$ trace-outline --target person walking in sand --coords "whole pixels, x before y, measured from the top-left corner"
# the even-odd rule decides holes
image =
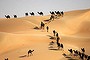
[[[62,43],[61,42],[60,48],[61,46],[62,51],[64,47]]]
[[[53,30],[53,33],[55,37],[55,30]]]
[[[56,37],[58,37],[58,33],[57,32]]]
[[[45,26],[44,22],[42,25],[42,29],[44,30]]]
[[[58,51],[60,48],[60,43],[57,43]]]
[[[47,26],[46,28],[48,33],[49,27]]]
[[[45,25],[41,20],[41,29],[45,30],[44,29]]]
[[[60,39],[58,36],[56,40],[57,44],[58,44]]]
[[[43,23],[41,20],[41,28],[42,30]]]

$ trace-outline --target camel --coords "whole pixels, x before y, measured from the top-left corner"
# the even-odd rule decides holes
[[[60,46],[62,49],[64,48],[62,43]]]
[[[58,11],[59,12],[54,11],[56,12],[51,11],[53,12],[50,11],[51,16],[50,19],[50,20],[54,19],[52,20],[59,18],[57,17],[61,16],[60,12]],[[56,13],[56,14],[55,15],[55,13]]]
[[[90,56],[89,55],[87,60],[90,60]]]
[[[90,56],[86,55],[84,52],[85,52],[84,48],[81,48],[81,50],[82,52],[81,52],[77,50],[68,49],[68,51],[72,54],[74,54],[74,56],[80,56],[78,57],[82,60],[86,59],[84,60],[90,60]]]
[[[43,12],[37,12],[38,14],[43,16]]]
[[[84,54],[85,50],[84,47],[83,49],[82,47],[81,50]]]
[[[63,18],[64,13],[62,10],[61,15]]]
[[[28,16],[28,13],[25,13],[25,16]]]
[[[57,16],[61,16],[61,13],[59,11],[55,11],[55,12]]]
[[[28,53],[28,57],[30,53],[30,56],[34,54],[31,53],[35,50],[29,50]]]
[[[16,17],[17,19],[17,15],[13,15],[15,19]]]
[[[32,16],[36,15],[32,12],[30,13],[31,15]]]
[[[51,16],[52,15],[54,15],[56,14],[52,11],[53,12],[50,11]]]
[[[77,56],[79,52],[78,50],[73,50],[73,51]]]
[[[88,59],[88,55],[85,55],[85,59]]]
[[[51,15],[49,20],[54,20],[55,16],[54,18],[54,15]]]
[[[68,50],[72,55],[73,51],[72,49],[68,49]]]
[[[8,20],[9,17],[10,20],[10,16],[9,15],[5,15],[5,16]]]

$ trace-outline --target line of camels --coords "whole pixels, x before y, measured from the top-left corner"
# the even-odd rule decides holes
[[[59,12],[61,11],[50,11],[51,16],[62,16],[63,18],[64,12],[63,11]],[[32,16],[35,16],[35,13],[33,12],[28,13],[25,13],[25,16],[29,16],[29,14]],[[43,16],[45,14],[42,12],[36,12],[40,15]],[[10,15],[5,15],[5,18],[10,19],[11,18]],[[17,18],[17,15],[13,15],[14,18]]]

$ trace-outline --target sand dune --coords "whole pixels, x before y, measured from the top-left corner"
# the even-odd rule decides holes
[[[77,34],[77,33],[85,33],[83,34],[84,36],[86,35],[90,36],[90,35],[87,34],[89,33],[90,30],[89,27],[90,27],[89,22],[90,21],[89,15],[90,16],[90,10],[85,10],[85,11],[82,11],[82,15],[80,11],[80,15],[78,15],[79,14],[79,11],[78,12],[76,10],[75,13],[73,12],[71,13],[71,12],[69,12],[65,14],[64,18],[61,18],[60,20],[58,20],[51,23],[50,26],[51,26],[51,28],[54,28],[64,34],[69,34],[69,35]],[[72,13],[73,13],[74,16],[73,16],[73,18],[72,18]],[[55,25],[53,25],[55,23]],[[80,30],[82,30],[81,32]],[[76,15],[76,14],[78,14]],[[57,29],[57,28],[59,28]],[[86,34],[84,35],[84,34]],[[69,14],[68,14],[69,13]],[[78,15],[78,16],[77,15]],[[57,27],[56,27],[57,26]]]
[[[7,19],[3,20],[0,20],[0,31],[3,32],[10,32],[21,31],[26,29],[30,29],[30,28],[34,27],[34,25],[29,23],[28,22],[23,20],[20,20],[16,19],[18,20],[14,19]]]
[[[90,43],[89,39],[90,41],[90,16],[89,18],[90,14],[90,9],[85,9],[87,10],[81,10],[65,12],[64,17],[60,17],[59,19],[56,19],[48,24],[45,25],[48,25],[50,29],[49,32],[46,32],[46,28],[45,30],[40,30],[32,29],[37,26],[40,27],[40,22],[44,20],[48,20],[50,17],[50,15],[46,16],[31,16],[19,18],[4,19],[0,19],[0,60],[5,60],[3,59],[9,57],[9,60],[69,60],[62,55],[64,53],[70,54],[69,53],[67,50],[71,48],[74,49],[80,50],[80,48],[84,47],[86,50],[86,54],[90,55],[90,49],[89,47]],[[60,50],[49,50],[49,42],[51,42],[52,41],[49,36],[53,36],[53,35],[52,31],[55,30],[59,33],[59,35],[61,38],[60,42],[64,44],[64,51]],[[33,56],[27,57],[27,51],[30,49],[34,49],[35,51],[33,52]],[[55,41],[56,43],[56,40],[52,40]],[[20,58],[21,57],[23,58]]]

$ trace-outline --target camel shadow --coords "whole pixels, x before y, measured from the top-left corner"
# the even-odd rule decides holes
[[[79,60],[77,59],[69,58],[71,59],[67,59],[70,60]]]
[[[48,19],[46,20],[43,21],[45,22],[49,22],[51,20]]]
[[[51,22],[51,20],[49,19],[45,20],[42,20],[47,24]]]
[[[50,38],[48,39],[52,39],[54,40],[57,39],[53,36],[49,35],[46,35]]]
[[[48,49],[51,50],[58,51],[60,49],[53,48],[52,49]]]
[[[28,56],[26,55],[21,55],[23,56],[19,56],[19,58],[23,58]]]
[[[40,30],[40,28],[36,26],[32,29]]]
[[[75,58],[74,58],[71,56],[64,53],[62,55],[69,60],[79,60]]]
[[[56,51],[61,50],[57,48],[55,42],[51,41],[49,44],[49,45],[48,49],[51,50],[52,50]]]

